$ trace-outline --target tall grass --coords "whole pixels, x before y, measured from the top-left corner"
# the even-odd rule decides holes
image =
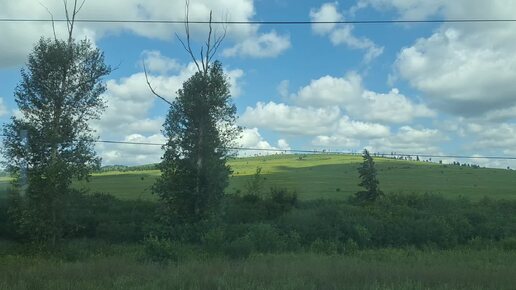
[[[81,260],[68,262],[61,259],[40,257],[8,256],[0,256],[0,289],[198,289],[513,289],[516,284],[516,251],[487,250],[422,251],[411,249],[398,250],[391,249],[360,251],[353,255],[283,254],[253,256],[246,260],[230,260],[222,258],[192,258],[175,264],[165,265],[141,262],[134,254],[134,247],[128,247],[128,254],[97,254]]]

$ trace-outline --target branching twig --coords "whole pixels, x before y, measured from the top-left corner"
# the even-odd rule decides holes
[[[157,93],[152,86],[148,77],[148,75],[145,63],[146,62],[142,61],[144,72],[146,80],[146,82],[149,88],[154,95],[164,101],[170,105],[172,105],[172,103]]]
[[[207,74],[211,62],[221,44],[225,37],[227,32],[227,26],[224,26],[224,32],[222,36],[217,37],[213,30],[212,22],[213,18],[213,14],[211,10],[209,16],[209,29],[207,41],[201,46],[200,53],[200,64],[191,47],[191,39],[189,21],[189,0],[185,0],[185,26],[186,42],[177,34],[176,35],[183,47],[188,53],[197,67],[198,72],[205,74]]]
[[[56,33],[55,24],[53,13],[51,13],[51,12],[43,3],[39,2],[40,5],[46,9],[49,14],[51,18],[52,30],[53,30],[54,40],[57,41],[57,37]]]

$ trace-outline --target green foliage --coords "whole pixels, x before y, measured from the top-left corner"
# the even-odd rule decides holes
[[[92,170],[99,167],[100,159],[95,155],[92,131],[89,126],[90,121],[99,117],[104,107],[101,95],[105,90],[105,86],[100,80],[112,71],[104,62],[103,54],[87,40],[77,42],[46,39],[41,38],[28,58],[27,67],[21,71],[21,81],[15,90],[15,99],[22,117],[11,117],[11,122],[3,126],[3,143],[2,154],[6,160],[7,170],[16,178],[14,184],[20,191],[16,216],[18,229],[31,240],[43,242],[48,241],[55,244],[56,240],[62,237],[64,232],[63,226],[66,221],[65,209],[68,202],[69,189],[73,179],[87,178]]]
[[[263,179],[261,175],[262,168],[261,167],[257,167],[255,172],[250,180],[246,183],[245,190],[246,195],[250,197],[254,196],[259,197],[263,196],[262,195],[263,185]]]
[[[171,262],[177,262],[181,255],[179,246],[168,239],[162,238],[155,236],[150,235],[143,242],[145,255],[144,259],[154,262],[165,264]]]
[[[369,153],[367,149],[364,149],[363,156],[363,161],[361,167],[358,168],[359,176],[361,179],[359,186],[363,187],[367,190],[356,192],[356,200],[362,203],[373,202],[379,197],[383,195],[383,192],[379,188],[379,182],[377,178],[377,173],[374,162],[372,157]]]
[[[315,253],[322,254],[330,255],[334,255],[338,254],[340,245],[339,241],[316,239],[310,246],[310,250]]]
[[[253,243],[253,247],[256,251],[261,253],[274,252],[280,251],[285,249],[286,245],[285,241],[278,230],[273,225],[267,224],[259,223],[261,224],[255,224],[250,226],[249,230],[248,235],[250,239]]]
[[[224,254],[228,257],[232,259],[244,259],[248,258],[251,254],[253,250],[253,242],[249,236],[245,234],[245,236],[240,237],[230,242],[225,246],[224,250]]]
[[[153,190],[158,196],[164,209],[162,217],[165,222],[175,221],[196,222],[205,218],[216,210],[228,184],[228,177],[231,171],[226,162],[231,153],[230,149],[240,130],[235,124],[236,114],[236,108],[231,101],[228,81],[219,62],[212,63],[206,72],[198,72],[186,81],[178,92],[178,97],[173,101],[166,119],[163,132],[168,140],[164,148],[165,152],[160,165],[161,175],[154,185]]]
[[[255,195],[233,196],[226,196],[224,205],[222,217],[225,222],[230,224],[237,223],[253,223],[273,220],[287,212],[297,205],[297,194],[286,189],[282,188],[271,188],[269,194],[266,196],[262,197]]]
[[[224,246],[226,243],[226,237],[225,232],[223,228],[218,227],[216,228],[210,229],[203,237],[202,241],[204,249],[209,253],[211,254],[215,254],[219,253],[223,250]]]

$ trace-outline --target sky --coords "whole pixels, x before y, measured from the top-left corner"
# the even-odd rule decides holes
[[[267,25],[227,25],[227,34],[215,57],[222,62],[230,84],[232,97],[238,111],[238,124],[244,128],[238,145],[252,148],[322,150],[356,152],[366,148],[374,152],[418,154],[488,156],[516,156],[516,22],[497,22],[490,23],[348,24]],[[152,85],[159,94],[172,101],[181,85],[196,71],[191,59],[175,35],[184,36],[184,26],[179,24],[97,23],[78,23],[75,30],[75,39],[88,38],[105,53],[105,61],[116,69],[104,79],[107,89],[103,96],[108,106],[100,119],[91,123],[101,140],[163,143],[161,131],[169,105],[152,95],[146,84],[142,63],[146,64]],[[212,9],[214,20],[247,21],[429,20],[434,19],[515,19],[516,0],[454,0],[358,0],[336,1],[278,0],[190,0],[190,20],[207,20]],[[45,22],[0,22],[0,123],[8,122],[18,112],[13,94],[28,55],[39,37],[52,37],[52,25]],[[77,18],[84,19],[146,20],[184,20],[185,2],[165,0],[87,0]],[[105,165],[119,164],[134,165],[158,162],[162,154],[160,147],[97,143],[96,148]],[[62,0],[0,0],[0,18],[50,19],[50,11],[56,19],[64,17]],[[208,33],[207,24],[191,24],[193,50],[198,52]],[[516,167],[516,161],[477,158],[466,162],[491,167]],[[58,37],[65,36],[66,27],[61,23],[55,23]],[[215,33],[222,33],[224,27],[214,24]]]

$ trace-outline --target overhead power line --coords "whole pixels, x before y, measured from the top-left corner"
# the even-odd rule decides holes
[[[329,24],[383,24],[438,23],[485,23],[508,22],[516,22],[516,19],[427,19],[425,20],[354,20],[332,21],[293,21],[285,20],[263,21],[211,21],[211,24],[240,25],[306,25]],[[146,20],[130,19],[76,19],[75,23],[110,23],[115,24],[120,23],[143,24],[186,24],[187,20],[154,20],[150,19]],[[0,22],[66,22],[66,19],[56,19],[30,18],[0,18]],[[190,19],[189,24],[210,24],[210,21],[191,21]]]
[[[388,153],[382,152],[370,152],[378,157],[387,157],[391,156],[402,157],[415,157],[417,156],[421,158],[445,158],[468,159],[482,159],[505,160],[516,160],[516,156],[483,156],[461,155],[443,155],[419,153],[402,153],[392,152]],[[295,149],[264,148],[240,147],[230,147],[227,149],[238,151],[251,151],[274,152],[317,154],[344,154],[349,155],[358,153],[334,150],[317,150]],[[164,143],[146,142],[123,141],[109,140],[94,140],[95,143],[115,144],[128,145],[155,146],[161,146],[165,145]],[[0,137],[7,137],[4,135],[0,135]]]

